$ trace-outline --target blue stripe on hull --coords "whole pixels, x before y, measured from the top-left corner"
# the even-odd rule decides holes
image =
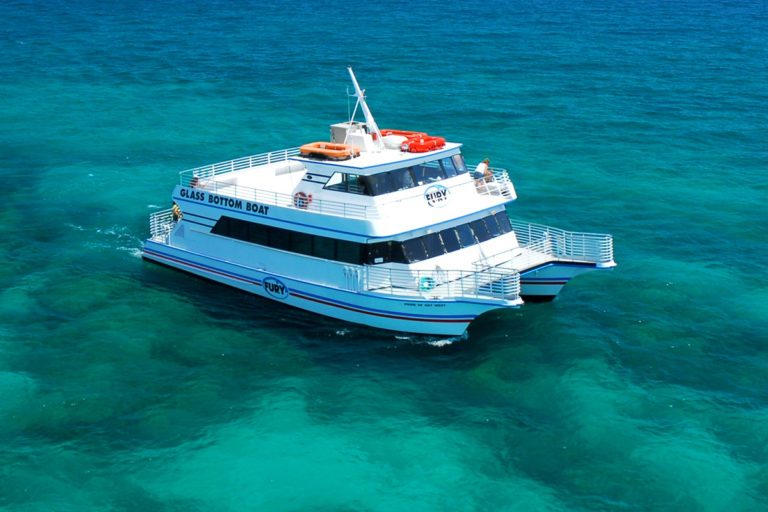
[[[396,311],[368,307],[314,294],[307,291],[292,289],[288,295],[294,298],[355,313],[391,320],[413,322],[424,322],[434,324],[453,324],[457,327],[465,327],[478,315],[474,314],[454,315],[433,315],[405,313]],[[211,266],[176,255],[172,256],[162,251],[146,247],[151,244],[160,247],[169,247],[152,241],[147,241],[144,249],[145,257],[149,259],[163,260],[176,268],[187,267],[192,273],[212,275],[214,280],[218,278],[230,279],[243,283],[262,287],[262,281],[243,274]],[[394,301],[401,304],[403,300],[385,297],[376,297],[366,294],[367,298],[373,298],[379,301]],[[423,300],[409,298],[409,302],[431,303]],[[461,301],[470,304],[488,306],[480,302]],[[460,334],[454,326],[447,334]],[[227,264],[250,270],[246,267],[228,262]],[[315,310],[295,304],[290,304],[311,311]],[[347,292],[351,295],[362,295],[351,292]],[[410,330],[405,326],[399,330]],[[183,249],[174,249],[179,253]],[[381,326],[385,328],[393,328],[388,326]],[[501,307],[505,306],[495,306],[488,308]]]

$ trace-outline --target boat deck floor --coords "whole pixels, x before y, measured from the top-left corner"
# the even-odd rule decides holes
[[[277,162],[276,163],[266,164],[216,176],[205,181],[214,186],[219,194],[235,197],[242,197],[244,191],[250,189],[255,191],[290,195],[299,184],[306,173],[306,169],[298,162]]]

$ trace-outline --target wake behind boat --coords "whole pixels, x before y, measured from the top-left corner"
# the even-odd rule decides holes
[[[611,235],[569,232],[546,226],[510,220],[505,206],[518,197],[506,171],[488,167],[487,160],[470,170],[464,162],[460,145],[421,131],[379,130],[351,68],[349,70],[357,101],[351,120],[331,126],[330,141],[311,142],[301,146],[182,171],[172,195],[174,207],[150,215],[150,237],[144,244],[144,258],[300,308],[343,320],[396,331],[440,335],[461,335],[474,318],[492,309],[518,307],[525,301],[552,300],[572,277],[593,269],[614,267]],[[354,120],[358,108],[363,111],[364,122]]]

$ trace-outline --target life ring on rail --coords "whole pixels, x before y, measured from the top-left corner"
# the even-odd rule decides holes
[[[312,195],[308,195],[303,192],[297,192],[293,198],[293,203],[296,208],[307,209],[309,205],[312,201]]]
[[[419,286],[420,290],[424,292],[432,290],[435,286],[435,281],[432,277],[427,276],[420,278]]]

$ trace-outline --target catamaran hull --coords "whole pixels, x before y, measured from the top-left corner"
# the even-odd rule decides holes
[[[520,273],[521,297],[526,302],[544,302],[553,300],[566,284],[575,276],[599,268],[595,263],[567,262],[549,262],[529,270]]]
[[[305,281],[214,258],[151,240],[145,242],[143,258],[289,305],[315,313],[342,320],[388,330],[433,335],[461,336],[475,317],[493,309],[519,307],[519,302],[475,299],[463,299],[429,300],[418,297],[402,297],[344,290]]]

